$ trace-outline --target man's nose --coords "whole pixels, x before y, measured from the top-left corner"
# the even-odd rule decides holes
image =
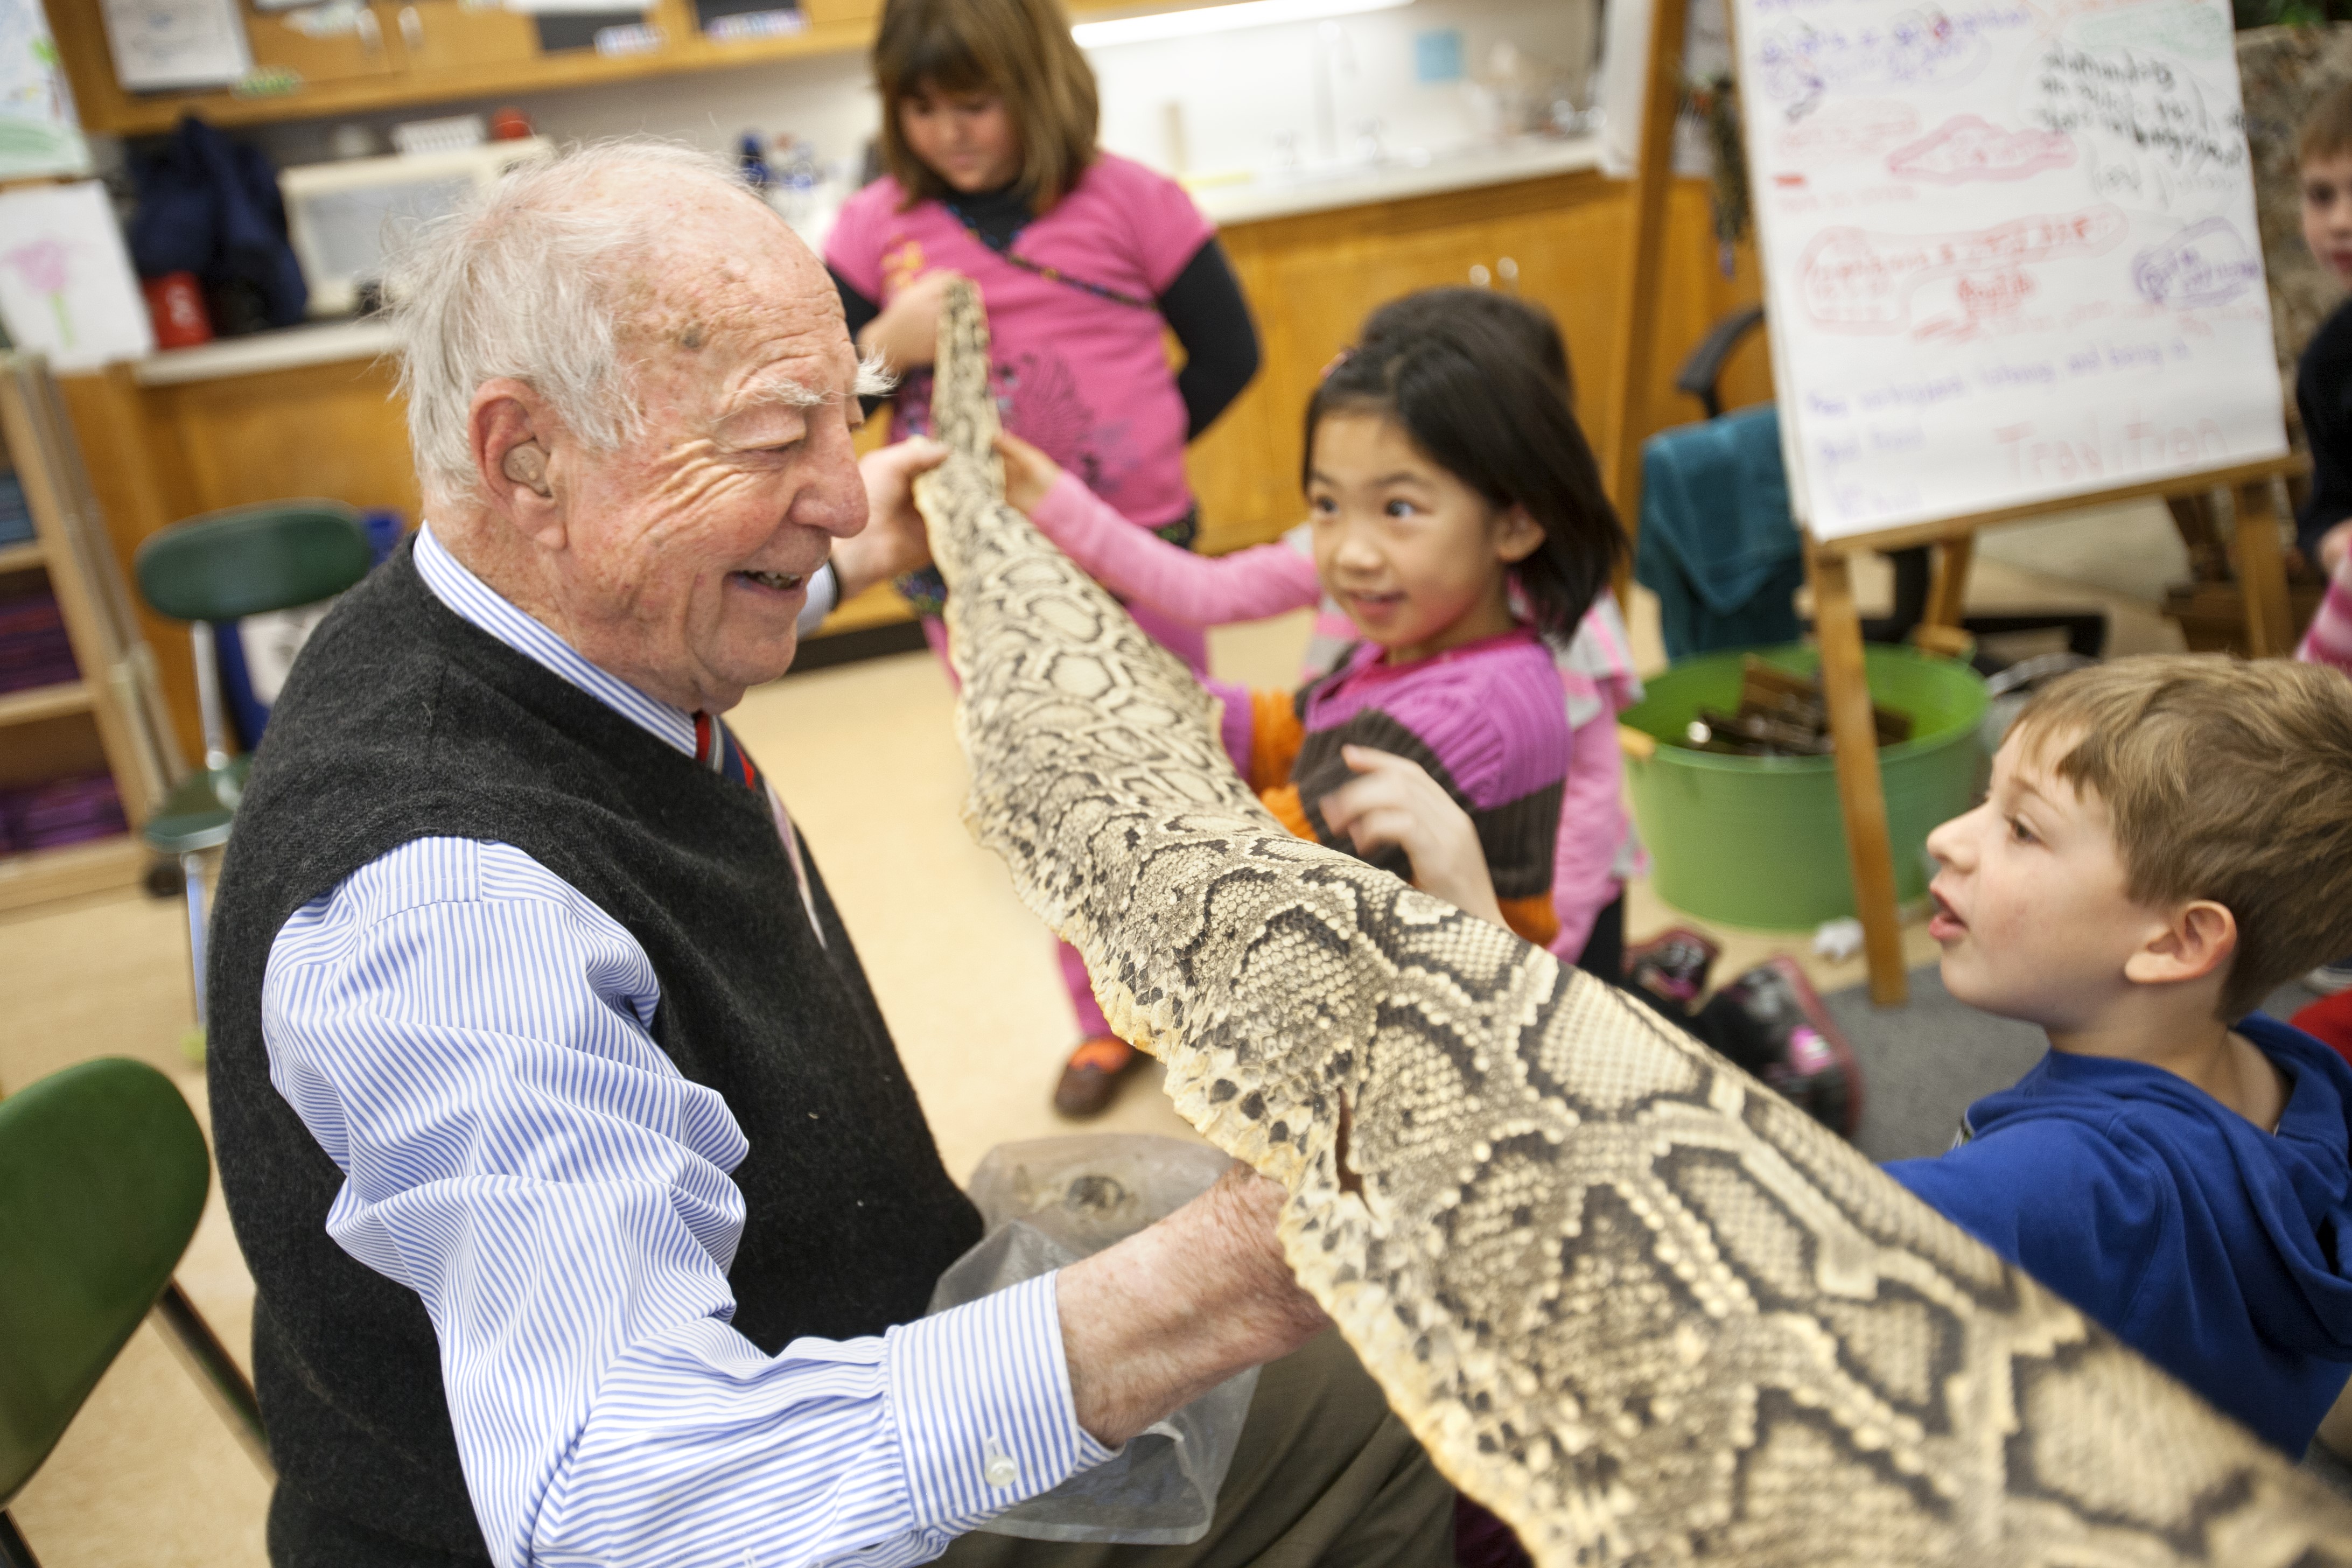
[[[813,470],[798,489],[788,514],[791,521],[820,529],[835,537],[845,538],[858,531],[867,521],[867,498],[853,445],[845,430],[838,439],[814,444],[806,455]]]

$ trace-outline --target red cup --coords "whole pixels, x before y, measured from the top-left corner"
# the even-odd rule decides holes
[[[198,280],[193,272],[180,271],[142,281],[142,287],[149,307],[156,342],[160,349],[184,348],[209,342],[214,336]]]

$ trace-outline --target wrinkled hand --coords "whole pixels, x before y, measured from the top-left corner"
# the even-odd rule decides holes
[[[928,365],[935,360],[938,328],[949,287],[962,276],[949,269],[926,273],[898,294],[857,336],[860,349],[881,351],[894,371]]]
[[[1286,1355],[1330,1325],[1318,1304],[1297,1284],[1282,1255],[1274,1226],[1286,1197],[1282,1188],[1236,1162],[1213,1187],[1168,1218],[1058,1273],[1056,1289],[1074,1408],[1081,1426],[1107,1446],[1116,1447],[1237,1372]]]
[[[1413,885],[1499,927],[1505,923],[1475,830],[1465,812],[1421,766],[1403,757],[1368,747],[1343,746],[1342,758],[1359,776],[1322,797],[1318,808],[1333,831],[1347,834],[1360,853],[1393,845],[1402,848],[1412,865]]]
[[[1039,448],[1008,433],[999,432],[994,447],[1003,464],[1007,502],[1025,515],[1031,514],[1061,477],[1063,469]]]
[[[949,448],[926,437],[915,437],[877,449],[860,459],[859,467],[867,495],[868,521],[861,531],[834,543],[832,555],[844,601],[868,586],[928,563],[930,558],[927,531],[912,500],[913,479],[945,460]]]

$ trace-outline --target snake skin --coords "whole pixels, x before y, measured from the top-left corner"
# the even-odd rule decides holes
[[[1914,1197],[1801,1112],[1650,1013],[1545,952],[1355,859],[1291,837],[1257,804],[1218,743],[1214,700],[1001,497],[983,316],[963,287],[943,318],[932,413],[952,456],[915,488],[945,580],[974,833],[1006,860],[1024,900],[1085,955],[1113,1027],[1162,1060],[1176,1108],[1209,1139],[1288,1189],[1279,1237],[1299,1280],[1328,1311],[1442,1469],[1514,1527],[1540,1564],[1944,1565],[2352,1564],[2352,1509]],[[1359,1194],[1345,1188],[1337,1144],[1344,1101]]]

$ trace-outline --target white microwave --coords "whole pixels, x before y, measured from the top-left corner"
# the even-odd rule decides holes
[[[293,247],[310,287],[309,312],[314,316],[344,316],[356,308],[361,286],[383,278],[384,254],[402,228],[441,216],[517,163],[548,154],[551,145],[543,138],[488,142],[452,151],[376,157],[289,167],[278,175]]]

